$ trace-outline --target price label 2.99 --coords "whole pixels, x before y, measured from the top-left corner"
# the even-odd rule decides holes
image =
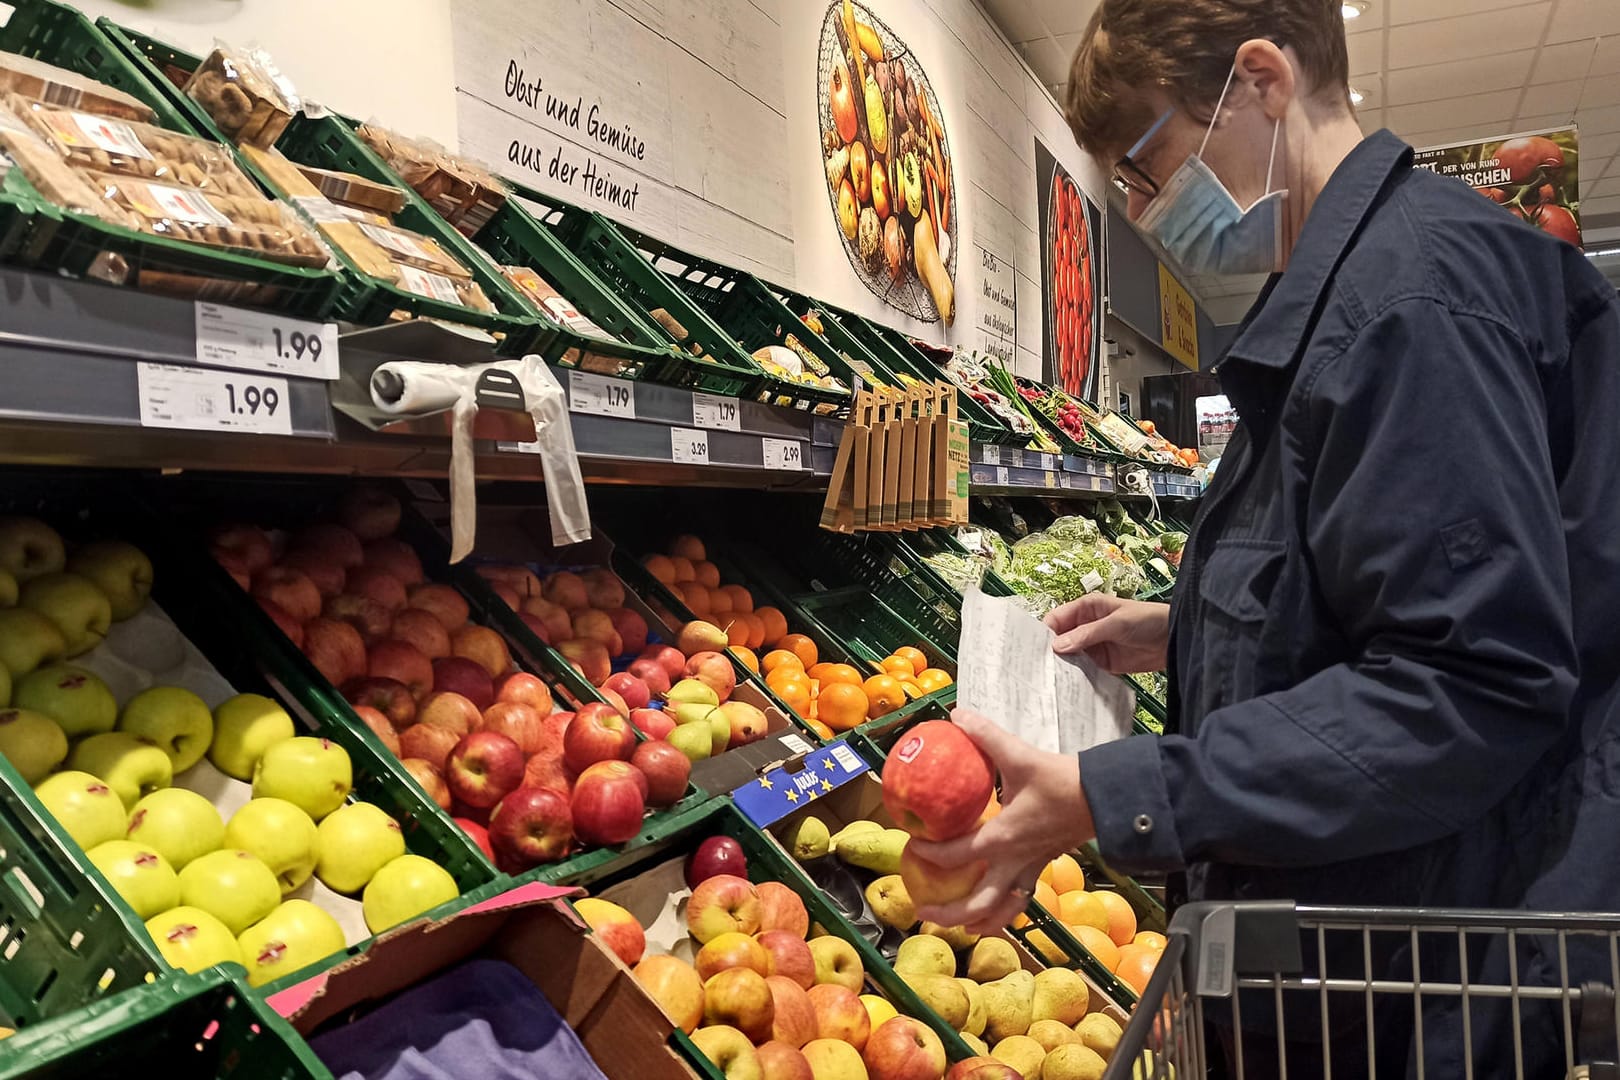
[[[142,362],[137,367],[139,416],[142,426],[209,431],[235,431],[290,435],[292,430],[288,382],[283,378]]]
[[[740,431],[739,403],[737,399],[701,393],[694,393],[692,399],[693,423],[696,427],[720,430]]]
[[[317,323],[269,313],[240,309],[199,301],[194,305],[196,358],[202,364],[328,380],[339,378],[339,353],[337,329],[334,323]]]
[[[795,471],[804,469],[802,443],[795,440],[764,438],[762,442],[763,454],[763,467],[772,470]]]
[[[572,369],[569,373],[569,401],[572,412],[631,419],[636,417],[634,384],[628,381],[610,378]]]

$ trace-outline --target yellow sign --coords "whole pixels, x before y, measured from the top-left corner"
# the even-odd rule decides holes
[[[1164,265],[1159,264],[1159,273],[1161,320],[1161,342],[1166,351],[1191,370],[1199,370],[1196,308],[1189,293]]]

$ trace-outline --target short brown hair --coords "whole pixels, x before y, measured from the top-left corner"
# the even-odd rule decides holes
[[[1071,129],[1082,148],[1104,159],[1120,156],[1153,120],[1145,95],[1157,86],[1196,117],[1210,118],[1231,70],[1236,52],[1243,42],[1258,38],[1294,48],[1310,81],[1308,92],[1338,95],[1348,104],[1348,61],[1341,0],[1104,0],[1095,13],[1071,65],[1066,112]]]

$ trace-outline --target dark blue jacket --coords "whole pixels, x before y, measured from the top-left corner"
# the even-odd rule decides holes
[[[1411,168],[1411,149],[1382,131],[1350,153],[1311,208],[1286,272],[1269,281],[1218,369],[1241,423],[1197,515],[1172,605],[1171,686],[1177,734],[1126,740],[1081,754],[1082,776],[1104,856],[1126,871],[1186,869],[1193,899],[1282,898],[1322,903],[1620,910],[1620,315],[1615,291],[1576,249],[1526,224],[1456,181]]]

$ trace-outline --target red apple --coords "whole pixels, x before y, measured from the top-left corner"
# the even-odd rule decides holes
[[[853,142],[859,133],[858,110],[864,90],[854,86],[848,65],[840,55],[833,62],[829,82],[829,101],[830,115],[841,141],[846,144]]]
[[[747,879],[747,860],[739,842],[727,835],[706,838],[688,858],[684,870],[686,885],[694,890],[709,879],[718,875],[728,875]],[[758,912],[757,907],[754,922],[753,932],[758,929]]]
[[[414,548],[404,541],[394,537],[387,537],[371,541],[364,546],[363,565],[386,572],[408,587],[423,583],[424,576],[420,560]]]
[[[549,787],[570,795],[573,788],[573,780],[562,760],[560,752],[543,751],[530,757],[525,767],[523,787]]]
[[[335,596],[343,591],[347,576],[345,568],[327,555],[308,549],[294,549],[279,562],[282,567],[298,570],[308,576],[323,596]]]
[[[578,575],[565,571],[560,571],[549,576],[543,583],[542,592],[544,599],[560,606],[571,612],[588,606],[588,593],[584,582]]]
[[[543,863],[558,861],[567,855],[573,836],[573,823],[568,794],[551,788],[523,786],[512,792],[498,803],[490,818],[489,833],[498,868],[507,873],[519,873]]]
[[[591,703],[582,707],[568,726],[563,739],[564,759],[569,768],[580,773],[594,763],[609,760],[628,760],[636,744],[634,733],[626,718],[618,714],[611,706],[598,703]]]
[[[774,1013],[774,1004],[769,988],[759,973],[746,967],[733,967],[719,972],[705,982],[705,1007],[704,1022],[706,1026],[725,1025],[735,1028],[754,1043],[769,1041]]]
[[[318,555],[346,569],[360,566],[364,559],[361,541],[352,531],[342,525],[331,523],[316,523],[302,528],[293,534],[288,546],[289,552],[300,551]]]
[[[722,971],[734,968],[746,968],[766,978],[769,966],[769,956],[754,938],[744,933],[734,931],[720,934],[703,945],[697,954],[694,963],[700,977],[707,981]]]
[[[818,1038],[840,1040],[848,1043],[858,1051],[863,1050],[871,1032],[870,1015],[854,991],[841,985],[822,983],[810,988],[807,992],[816,1013],[818,1025]]]
[[[426,759],[407,757],[402,760],[403,765],[431,801],[447,812],[451,809],[452,801],[448,787],[438,766]]]
[[[373,707],[365,705],[353,705],[353,712],[395,757],[402,756],[398,733],[389,719],[382,713]]]
[[[647,708],[651,698],[650,690],[646,683],[637,677],[626,672],[612,674],[602,685],[602,689],[615,691],[631,710]]]
[[[581,575],[586,587],[588,604],[592,607],[604,611],[610,611],[623,606],[625,601],[625,590],[618,578],[610,569],[600,567],[592,569]]]
[[[323,606],[323,614],[329,618],[340,619],[353,625],[367,643],[374,642],[388,635],[393,621],[392,613],[384,606],[371,598],[348,594],[341,594],[327,598]]]
[[[487,581],[502,584],[510,588],[521,598],[540,596],[541,591],[540,581],[532,571],[523,566],[491,564],[482,564],[475,568],[477,573]]]
[[[769,962],[767,974],[787,979],[803,989],[807,990],[816,983],[815,961],[807,943],[802,936],[786,930],[775,929],[760,932],[757,936],[757,941],[766,952]]]
[[[269,536],[261,528],[246,524],[224,524],[209,530],[208,540],[213,557],[228,569],[237,567],[251,577],[270,566],[274,558],[274,549]]]
[[[553,696],[548,686],[535,675],[520,671],[509,674],[495,684],[496,701],[521,703],[531,706],[543,717],[549,714],[554,707]]]
[[[619,715],[628,719],[631,711],[629,706],[620,694],[610,688],[602,687],[598,690],[606,703],[612,706]]]
[[[490,584],[490,588],[499,599],[510,609],[515,612],[520,611],[522,599],[515,589],[505,583],[495,582]]]
[[[567,729],[575,717],[575,713],[568,711],[559,711],[543,718],[543,727],[542,744],[545,752],[552,752],[560,759],[563,752],[563,740]]]
[[[403,730],[416,722],[418,710],[417,700],[406,686],[391,678],[366,676],[343,684],[342,692],[347,700],[356,707],[365,707],[383,715],[397,732]]]
[[[584,678],[594,686],[600,686],[612,674],[610,657],[605,646],[595,640],[569,639],[558,643],[554,646],[564,657],[575,664]]]
[[[349,491],[344,497],[338,509],[339,520],[362,541],[375,540],[391,534],[398,528],[401,517],[401,507],[399,501],[389,493],[371,485],[360,485]]]
[[[481,809],[492,807],[521,784],[525,768],[523,752],[515,741],[506,735],[490,731],[476,731],[462,737],[449,755],[446,772],[447,781],[454,797],[469,806]]]
[[[512,666],[509,650],[504,640],[496,631],[484,626],[468,625],[452,635],[452,655],[472,659],[483,667],[492,680],[506,674]]]
[[[431,693],[420,705],[418,712],[418,726],[423,725],[444,728],[459,737],[482,728],[482,715],[475,703],[461,695],[445,691]]]
[[[411,644],[431,660],[438,660],[451,655],[450,635],[435,615],[420,608],[409,607],[394,615],[389,632],[386,636]]]
[[[704,945],[723,934],[733,932],[750,935],[758,931],[759,903],[754,887],[745,879],[737,875],[720,873],[701,881],[693,890],[687,905],[688,928],[694,938]]]
[[[250,591],[252,574],[246,567],[246,563],[239,554],[233,552],[216,550],[211,553],[215,561],[233,580],[243,591]]]
[[[516,614],[518,618],[532,634],[542,642],[549,645],[553,642],[549,631],[541,620],[529,613],[520,611]]]
[[[631,710],[629,719],[632,725],[648,739],[663,740],[676,726],[674,720],[661,710],[648,708]]]
[[[319,672],[335,687],[365,674],[366,664],[365,644],[358,630],[347,622],[317,616],[305,624],[302,650]]]
[[[598,940],[628,966],[633,966],[641,961],[646,945],[645,933],[641,925],[631,913],[620,905],[599,898],[587,897],[574,901],[575,909]]]
[[[651,645],[643,653],[640,659],[650,659],[661,666],[672,683],[685,675],[686,656],[678,650],[668,645]]]
[[[918,1020],[905,1016],[896,1016],[890,1018],[869,1034],[863,1055],[871,1080],[939,1080],[947,1065],[948,1061],[942,1042],[932,1030]]]
[[[652,956],[644,959],[634,970],[635,978],[663,1010],[675,1025],[688,1034],[692,1033],[702,1021],[704,998],[702,982],[693,967],[685,961],[669,956]]]
[[[640,658],[630,664],[627,673],[641,680],[646,686],[650,696],[662,698],[670,690],[671,684],[670,677],[661,664],[651,658]]]
[[[258,600],[274,602],[301,623],[320,616],[322,605],[321,593],[313,581],[301,571],[288,567],[271,566],[255,573],[252,583],[252,593]]]
[[[493,681],[486,670],[475,661],[462,657],[448,657],[433,662],[433,689],[437,692],[448,692],[457,694],[469,700],[480,712],[494,703],[495,695]]]
[[[809,934],[809,917],[802,899],[788,886],[779,882],[765,882],[756,887],[762,906],[761,931],[785,931],[803,941]]]
[[[487,828],[483,825],[466,817],[456,817],[452,820],[468,835],[492,863],[495,857],[488,834]]]
[[[573,612],[571,637],[578,639],[585,639],[598,641],[605,647],[610,657],[620,655],[624,650],[623,643],[609,615],[605,612],[593,609],[586,609]]]
[[[515,742],[526,757],[539,751],[543,747],[544,717],[534,706],[518,702],[499,701],[484,711],[482,730],[505,735]]]
[[[704,683],[714,690],[721,702],[726,702],[735,689],[736,677],[735,668],[728,657],[718,652],[701,652],[689,657],[685,669],[685,674]]]
[[[646,648],[649,629],[646,620],[638,613],[628,608],[621,606],[608,611],[609,618],[622,641],[622,652],[639,654]]]
[[[449,633],[455,633],[467,623],[469,616],[469,608],[465,599],[451,586],[434,583],[415,586],[409,591],[407,600],[408,606],[428,611],[436,617]]]
[[[371,645],[368,655],[368,674],[374,677],[391,678],[405,685],[419,701],[432,690],[435,679],[432,661],[418,649],[402,641],[384,640]]]
[[[817,1080],[813,1070],[803,1051],[774,1039],[756,1048],[756,1055],[761,1068],[761,1080]]]
[[[447,764],[449,755],[462,737],[452,729],[433,725],[418,723],[407,728],[399,734],[400,752],[405,759],[417,759],[425,761],[442,771]]]
[[[575,833],[584,842],[597,845],[614,845],[628,842],[639,833],[646,808],[641,786],[646,780],[635,768],[622,760],[603,760],[582,770],[575,782],[571,802]]]
[[[648,784],[647,801],[650,806],[661,807],[673,805],[685,795],[690,776],[691,762],[684,753],[667,742],[656,740],[643,743],[635,747],[629,762],[646,777]]]
[[[772,1039],[796,1049],[818,1037],[818,1026],[814,1008],[807,994],[808,987],[814,985],[814,969],[812,960],[809,983],[774,972],[767,977],[766,982],[771,991],[775,1006],[772,1030]],[[796,943],[808,959],[810,954],[806,943],[801,940]],[[763,945],[763,934],[760,939]]]
[[[545,628],[547,640],[553,643],[572,637],[572,620],[567,610],[538,596],[526,598],[522,601],[521,612],[538,619]]]
[[[257,603],[295,647],[301,649],[304,641],[303,623],[295,619],[281,607],[271,601],[257,598]]]
[[[371,566],[361,566],[349,571],[346,590],[350,594],[368,597],[383,605],[391,614],[407,607],[408,595],[405,584],[392,574]]]
[[[908,731],[887,758],[882,771],[882,789],[885,806],[895,823],[913,834],[936,842],[963,836],[977,826],[994,790],[995,772],[991,762],[968,735],[948,720],[923,721]]]

